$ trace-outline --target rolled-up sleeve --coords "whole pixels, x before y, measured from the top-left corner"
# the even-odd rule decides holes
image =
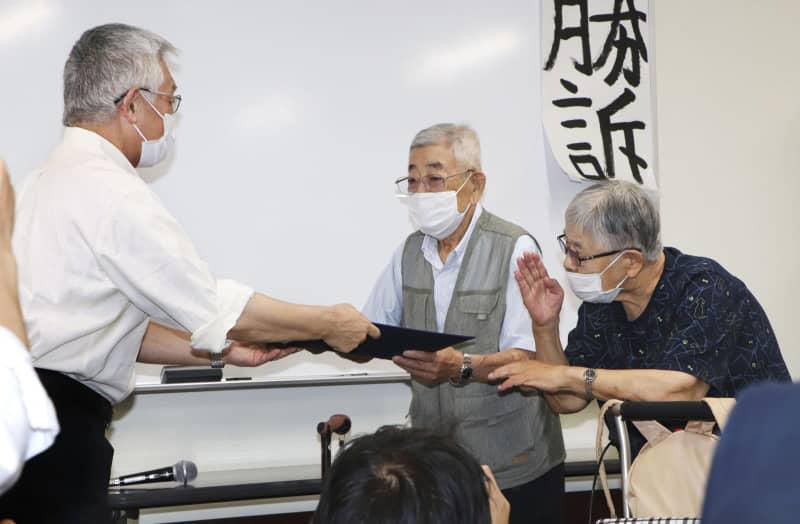
[[[129,194],[115,210],[108,225],[101,229],[101,237],[97,242],[99,263],[115,286],[135,305],[153,319],[184,329],[192,334],[192,347],[217,353],[226,347],[227,333],[237,322],[253,293],[252,288],[232,280],[217,279],[199,255],[185,232],[152,192],[148,189]]]
[[[252,289],[233,280],[225,279],[219,279],[217,285],[218,315],[202,326],[192,332],[191,344],[194,348],[212,351],[218,351],[226,346],[227,333],[237,322],[253,293]]]

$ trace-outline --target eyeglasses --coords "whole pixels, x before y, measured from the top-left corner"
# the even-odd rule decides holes
[[[423,185],[428,192],[440,192],[444,190],[446,186],[446,181],[452,178],[464,175],[465,174],[474,172],[473,168],[451,175],[432,173],[427,174],[421,177],[413,176],[407,176],[398,179],[394,182],[398,191],[404,194],[419,192]]]
[[[566,234],[562,234],[556,237],[564,255],[576,261],[578,266],[587,261],[612,255],[625,251],[631,250],[640,251],[639,249],[630,247],[606,252],[594,255],[582,257],[578,255],[576,251],[569,247],[566,241]]]
[[[176,114],[181,104],[182,99],[182,95],[175,95],[158,91],[153,90],[146,88],[139,88],[140,91],[144,91],[156,95],[164,96],[169,99],[171,106],[171,113]],[[127,95],[128,91],[119,96],[113,101],[114,105],[119,104],[124,98]]]

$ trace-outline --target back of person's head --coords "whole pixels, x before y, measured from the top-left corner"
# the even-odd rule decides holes
[[[162,64],[168,55],[177,53],[176,48],[165,39],[149,31],[133,26],[115,23],[98,26],[84,32],[74,45],[66,62],[63,75],[64,85],[64,105],[63,124],[67,126],[91,122],[103,122],[114,116],[116,110],[114,101],[132,87],[142,87],[157,91],[164,79]]]
[[[312,520],[312,524],[354,524],[363,523],[386,524],[423,524],[430,523],[489,524],[491,520],[490,510],[484,473],[476,460],[449,437],[421,429],[384,426],[373,434],[357,438],[349,443],[335,461],[324,481],[318,507]]]

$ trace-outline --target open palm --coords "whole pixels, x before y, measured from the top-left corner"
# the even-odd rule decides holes
[[[280,359],[303,349],[301,348],[283,348],[271,347],[267,344],[257,343],[251,343],[235,341],[225,350],[225,363],[243,367],[256,367],[268,362]]]
[[[559,283],[549,276],[540,257],[536,253],[527,252],[517,260],[517,269],[515,276],[522,296],[523,302],[535,325],[545,326],[557,322],[564,298],[564,292]]]

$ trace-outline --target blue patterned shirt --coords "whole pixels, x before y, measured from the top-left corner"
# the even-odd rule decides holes
[[[791,380],[776,339],[764,310],[742,281],[733,276],[714,260],[684,254],[674,248],[666,247],[665,252],[665,267],[648,305],[637,319],[629,321],[620,302],[605,304],[583,303],[579,309],[577,326],[569,334],[566,356],[572,365],[606,369],[656,369],[680,371],[695,376],[710,386],[708,396],[733,396],[747,385],[765,380],[784,381]]]

